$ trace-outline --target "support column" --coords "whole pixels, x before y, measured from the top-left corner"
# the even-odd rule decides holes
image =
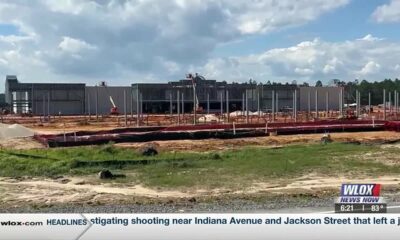
[[[131,118],[131,122],[133,118],[133,98],[132,89],[130,92],[130,111],[131,115],[130,113],[131,117],[130,115]]]
[[[383,112],[383,117],[385,121],[386,119],[386,91],[387,90],[383,89],[383,109],[384,107]]]
[[[338,113],[339,111],[339,117],[343,116],[342,115],[341,112],[342,114],[342,99],[341,94],[342,96],[341,88],[338,94],[339,106]]]
[[[358,108],[359,112],[358,115],[361,116],[362,103],[361,102],[361,93],[362,92],[358,91],[358,99],[359,97],[358,101],[359,107]]]
[[[326,116],[329,117],[329,93],[327,90],[326,95]]]
[[[316,90],[315,93],[315,109],[316,117],[314,118],[318,119],[319,118],[318,105],[318,90]]]
[[[181,107],[182,119],[184,119],[185,112],[184,103],[184,92],[182,92],[181,99]]]
[[[395,114],[396,118],[395,118],[397,121],[397,117],[399,105],[399,94],[397,90],[395,92],[395,110],[396,116]]]
[[[51,117],[50,110],[50,92],[48,92],[48,96],[47,107],[47,111],[48,119],[50,122],[50,115]]]
[[[246,111],[246,123],[249,123],[249,117],[248,102],[248,93],[246,88],[245,97]]]
[[[295,110],[294,115],[295,113],[294,118],[295,116],[295,122],[297,122],[297,111],[298,113],[297,104],[298,106],[297,101],[297,90],[295,90],[294,93],[294,106]]]
[[[257,113],[259,117],[261,116],[260,105],[260,95],[259,88],[257,88]]]
[[[292,95],[292,119],[296,118],[295,117],[295,94],[293,90]]]
[[[45,95],[43,95],[43,122],[45,119]]]
[[[309,88],[308,93],[308,105],[307,116],[307,120],[310,115],[311,117],[311,92]]]
[[[136,118],[137,122],[137,127],[141,126],[140,125],[140,95],[139,88],[137,88],[136,95],[136,112],[137,118],[136,116],[137,120]]]
[[[98,87],[96,84],[96,97],[95,108],[96,116],[96,120],[98,120],[98,116],[99,118],[98,113]]]
[[[209,91],[207,94],[207,114],[210,114],[210,100]]]
[[[127,117],[127,97],[126,90],[124,90],[124,112],[125,128],[128,124]]]
[[[177,124],[180,125],[180,92],[181,91],[177,90],[177,97],[176,101],[178,102],[176,102],[177,108]]]
[[[242,93],[242,105],[241,112],[242,110],[242,115],[245,115],[245,93]]]
[[[356,91],[356,116],[358,119],[359,115],[359,93],[357,89]]]
[[[196,117],[197,119],[196,112],[197,108],[196,93],[195,88],[193,88],[193,124],[196,125],[197,121],[197,120]]]
[[[223,91],[220,91],[220,117],[222,120],[223,116]]]
[[[226,90],[226,108],[227,120],[228,124],[230,120],[229,112],[230,114],[229,107],[229,90]]]
[[[371,92],[369,92],[368,95],[368,114],[370,117],[371,111]]]
[[[276,94],[276,115],[279,116],[279,95],[277,91]]]
[[[34,99],[35,101],[34,94],[34,86],[32,83],[31,94],[31,110],[33,115],[35,115],[35,112],[36,110],[34,106]]]
[[[342,113],[341,113],[343,117],[343,113],[344,101],[344,88],[341,89],[342,93]]]
[[[271,106],[272,120],[274,123],[275,117],[275,92],[276,91],[272,90],[271,101]]]
[[[140,107],[139,105],[140,111],[140,119],[143,119],[144,115],[143,117],[143,104],[144,106],[143,101],[143,96],[141,92],[140,95]]]
[[[396,104],[397,102],[396,107],[396,121],[397,119],[397,115],[399,112],[399,93],[396,89]]]
[[[89,92],[87,98],[88,107],[88,111],[89,121],[91,118],[91,108],[90,99],[90,95]]]
[[[169,95],[170,99],[170,116],[172,119],[173,113],[173,108],[172,97],[172,93],[171,91]]]

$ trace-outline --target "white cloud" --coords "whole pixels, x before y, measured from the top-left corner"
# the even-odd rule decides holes
[[[159,58],[161,64],[164,68],[167,73],[173,75],[173,74],[177,74],[181,73],[182,69],[181,69],[180,65],[175,62],[162,59],[161,57],[160,60]]]
[[[302,42],[296,45],[285,48],[271,49],[265,52],[248,56],[213,59],[209,60],[205,66],[196,70],[214,78],[237,79],[238,72],[245,73],[247,78],[240,79],[244,80],[251,78],[261,81],[271,80],[280,81],[287,81],[291,79],[295,79],[301,81],[309,81],[313,82],[317,79],[326,80],[337,78],[344,80],[352,80],[357,78],[361,78],[369,80],[381,80],[385,78],[394,78],[399,77],[400,61],[400,43],[386,40],[372,41],[361,41],[358,39],[341,42],[329,42],[318,39]],[[377,39],[370,35],[369,39]],[[231,64],[234,61],[235,65]]]
[[[34,40],[34,36],[23,36],[13,35],[9,35],[3,36],[5,35],[0,35],[0,42],[8,43],[9,44],[14,45],[20,42],[25,41],[30,41]]]
[[[391,0],[389,4],[385,4],[380,6],[376,8],[372,15],[372,16],[375,21],[383,23],[384,22],[399,22],[400,20],[400,0]]]
[[[0,58],[0,64],[3,65],[8,65],[8,61],[2,58]]]
[[[331,64],[326,64],[323,69],[323,73],[326,74],[334,73],[336,70],[335,66],[329,65]]]
[[[90,7],[96,7],[96,3],[92,1],[71,0],[53,1],[55,0],[43,0],[43,4],[48,7],[49,10],[56,12],[71,14],[77,15],[83,11],[86,7],[86,9]]]
[[[374,74],[378,72],[381,68],[380,64],[373,61],[369,61],[360,71],[359,73],[362,75],[367,76],[371,74]]]
[[[332,74],[337,74],[337,70],[341,67],[343,66],[343,62],[338,59],[337,57],[333,57],[332,59],[327,61],[327,63],[324,67],[323,69],[323,73],[327,75]]]
[[[299,25],[317,18],[322,14],[331,10],[347,4],[350,1],[346,0],[328,1],[323,0],[303,1],[279,0],[281,1],[267,0],[237,0],[233,1],[229,0],[221,0],[221,3],[227,6],[227,10],[232,14],[232,21],[234,21],[242,33],[248,34],[264,32],[269,32],[279,28]]]
[[[310,75],[314,74],[314,70],[313,70],[309,68],[300,68],[296,67],[294,71],[294,72],[299,74],[300,75]]]
[[[75,54],[80,52],[83,50],[94,50],[98,48],[82,40],[64,36],[62,41],[60,42],[58,46],[62,51]]]
[[[26,67],[20,68],[22,61],[16,58],[8,62],[7,69],[3,66],[0,70],[8,74],[12,73],[29,77],[26,81],[52,78],[63,79],[78,79],[88,82],[96,82],[100,79],[126,80],[126,85],[136,80],[159,78],[166,81],[181,76],[189,69],[202,65],[208,61],[215,48],[223,44],[243,40],[247,35],[263,34],[305,24],[316,19],[320,16],[347,4],[349,0],[328,1],[324,0],[300,0],[296,1],[286,0],[176,0],[172,1],[158,0],[67,0],[63,1],[41,0],[24,1],[20,0],[1,0],[0,5],[0,22],[17,26],[21,36],[0,36],[0,59],[9,50],[17,51],[26,58],[46,65],[46,71],[28,62]],[[305,62],[314,61],[305,57]],[[33,37],[34,41],[26,41]],[[247,75],[246,71],[240,75]]]
[[[375,37],[370,34],[368,34],[362,38],[357,39],[357,40],[364,41],[379,41],[384,40],[383,38],[379,38]]]

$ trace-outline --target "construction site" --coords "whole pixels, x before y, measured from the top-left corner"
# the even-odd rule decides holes
[[[22,83],[14,76],[7,76],[5,82],[5,97],[6,107],[2,108],[0,140],[1,150],[0,192],[4,193],[0,199],[2,209],[31,210],[33,205],[48,209],[68,205],[101,207],[108,204],[128,206],[126,211],[148,211],[136,209],[136,205],[157,204],[156,211],[178,211],[180,207],[186,211],[204,211],[198,203],[224,199],[223,204],[241,199],[253,206],[255,199],[261,198],[268,202],[291,196],[295,206],[300,192],[305,192],[301,198],[324,199],[334,195],[341,180],[369,181],[376,175],[388,190],[400,188],[397,178],[400,171],[399,158],[397,157],[400,126],[399,92],[394,89],[383,89],[381,104],[371,104],[371,93],[365,102],[357,90],[354,95],[341,86],[314,87],[291,84],[231,83],[207,79],[197,74],[188,74],[184,79],[165,83],[133,83],[127,86],[110,86],[105,81],[91,87],[83,83]],[[393,201],[397,201],[398,196],[393,194]],[[266,208],[264,203],[256,207]]]

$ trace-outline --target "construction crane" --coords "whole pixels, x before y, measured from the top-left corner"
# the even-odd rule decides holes
[[[194,103],[195,109],[194,109],[196,113],[202,113],[203,111],[203,109],[199,104],[198,98],[196,90],[196,83],[195,79],[199,78],[204,79],[204,77],[200,76],[196,73],[196,75],[194,78],[193,75],[190,73],[186,75],[187,80],[188,79],[191,80],[193,89],[194,99],[195,102]]]

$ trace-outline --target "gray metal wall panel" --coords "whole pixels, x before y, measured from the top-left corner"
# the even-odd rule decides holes
[[[50,115],[57,115],[60,113],[63,115],[79,115],[84,113],[83,104],[82,102],[62,101],[51,101],[50,104]],[[39,101],[34,101],[34,107],[33,107],[35,116],[36,115],[43,115],[43,111],[45,111],[45,114],[48,115],[48,107],[47,98],[44,103],[43,105],[43,100]]]
[[[56,90],[52,89],[44,90],[35,90],[34,88],[33,95],[34,102],[32,111],[36,115],[43,115],[43,104],[45,108],[45,114],[49,114],[50,109],[50,115],[58,115],[61,111],[61,114],[66,115],[80,115],[85,113],[84,104],[85,104],[84,93],[84,89]],[[48,108],[48,100],[50,96],[50,105]]]
[[[326,108],[326,94],[328,91],[329,95],[329,110],[339,110],[339,99],[340,87],[300,87],[299,93],[300,97],[300,106],[299,110],[302,111],[307,111],[308,109],[308,94],[310,91],[311,95],[311,99],[310,103],[311,107],[311,111],[315,111],[315,95],[317,90],[318,92],[318,110],[323,112]]]
[[[109,114],[112,106],[109,96],[110,98],[111,95],[117,107],[120,114],[124,114],[124,91],[126,91],[127,105],[127,112],[130,116],[131,112],[131,102],[136,102],[132,98],[132,87],[120,87],[108,86],[104,87],[100,86],[96,87],[97,86],[87,86],[86,89],[86,104],[85,109],[87,114],[89,110],[88,108],[90,103],[90,110],[91,114],[96,114],[96,93],[98,90],[98,114],[105,115]]]

